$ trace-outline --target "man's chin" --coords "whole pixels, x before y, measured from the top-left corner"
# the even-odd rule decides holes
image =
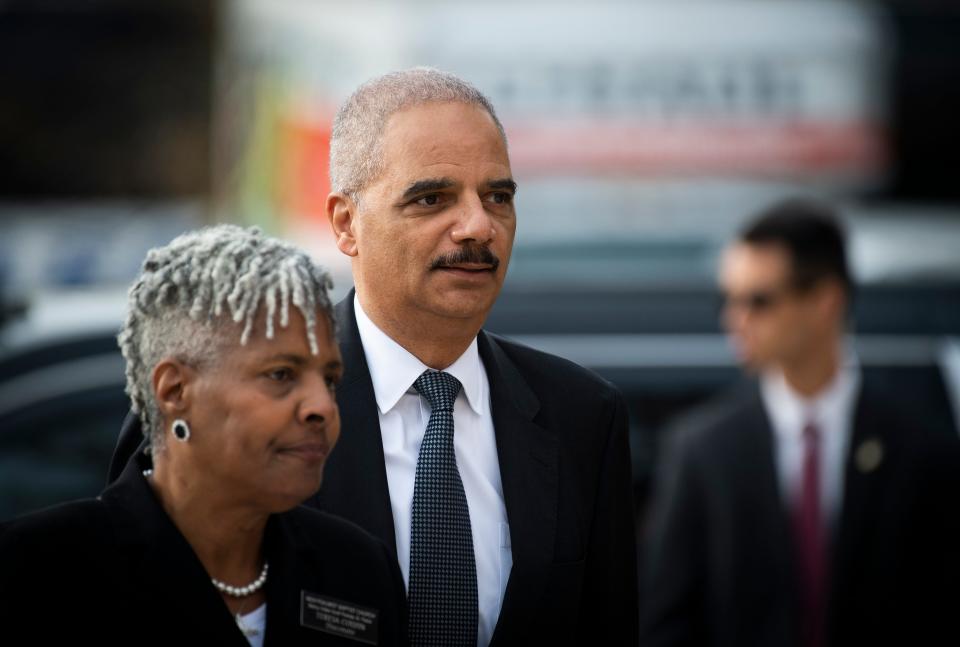
[[[432,296],[432,304],[437,311],[449,312],[451,316],[460,316],[471,317],[484,314],[491,309],[500,291],[500,284],[488,277],[484,282],[465,282],[453,281],[446,284],[435,286],[436,291]]]
[[[768,363],[756,354],[739,347],[736,351],[736,360],[743,370],[749,373],[754,374],[764,371]]]
[[[449,290],[437,297],[430,309],[437,315],[453,319],[485,319],[495,300],[496,296],[469,290]]]

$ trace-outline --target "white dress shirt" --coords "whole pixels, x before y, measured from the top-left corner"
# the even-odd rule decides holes
[[[264,638],[266,626],[266,603],[247,613],[239,616],[238,624],[243,632],[249,644],[253,647],[263,647]]]
[[[466,351],[444,371],[459,379],[463,387],[454,404],[454,450],[469,509],[476,565],[479,611],[478,646],[489,644],[498,618],[512,564],[512,554],[491,412],[488,379],[475,338]],[[409,568],[412,503],[416,468],[420,447],[430,415],[430,403],[413,388],[413,383],[428,367],[378,328],[369,318],[355,295],[354,304],[358,328],[376,397],[389,492],[393,515],[398,558],[405,583],[409,585]]]
[[[850,355],[832,381],[812,398],[803,397],[791,388],[780,371],[768,372],[761,378],[761,394],[773,431],[775,462],[782,494],[789,510],[798,501],[801,485],[804,450],[803,428],[808,424],[814,424],[820,433],[818,462],[819,472],[820,509],[829,528],[834,526],[842,504],[846,458],[851,440],[855,405],[858,396],[860,379],[859,368],[854,358]]]

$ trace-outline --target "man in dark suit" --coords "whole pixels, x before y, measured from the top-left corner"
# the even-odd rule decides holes
[[[750,225],[724,255],[721,272],[725,322],[742,363],[760,376],[693,414],[675,428],[668,439],[646,545],[649,559],[642,600],[641,644],[653,646],[688,645],[799,647],[834,645],[936,645],[940,636],[958,637],[957,626],[952,626],[960,536],[957,531],[957,438],[927,432],[921,421],[906,418],[862,376],[843,340],[850,289],[842,232],[828,208],[794,199],[774,206]]]
[[[395,550],[408,589],[411,642],[415,645],[636,644],[638,627],[635,543],[625,403],[615,387],[576,365],[484,332],[481,327],[501,288],[511,253],[516,223],[514,190],[504,131],[490,103],[476,88],[449,74],[420,68],[382,76],[363,85],[344,103],[335,119],[331,143],[331,192],[326,205],[338,248],[351,258],[355,289],[336,309],[345,373],[337,394],[344,433],[326,465],[322,489],[309,504],[356,522]]]

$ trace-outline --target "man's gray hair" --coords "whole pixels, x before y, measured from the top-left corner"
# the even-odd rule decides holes
[[[117,338],[126,364],[126,390],[154,449],[162,447],[164,437],[159,410],[152,387],[152,371],[163,358],[173,357],[197,367],[214,364],[238,332],[240,346],[247,343],[259,312],[265,309],[265,337],[273,339],[277,317],[282,328],[288,326],[291,302],[305,319],[309,345],[313,355],[319,352],[315,331],[318,310],[326,315],[333,331],[332,309],[328,294],[332,285],[329,275],[303,251],[283,241],[266,236],[256,227],[247,228],[223,224],[185,233],[165,246],[152,249],[148,252],[140,274],[129,290],[127,318]]]
[[[387,122],[392,115],[403,110],[429,102],[458,102],[479,107],[490,115],[506,144],[506,134],[489,99],[474,86],[452,74],[425,67],[419,67],[383,75],[368,81],[359,87],[341,106],[334,119],[330,147],[330,181],[333,190],[357,198],[360,191],[380,175],[383,169],[382,137]]]

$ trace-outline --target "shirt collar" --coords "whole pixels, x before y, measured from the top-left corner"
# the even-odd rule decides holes
[[[382,415],[391,410],[405,393],[412,389],[415,381],[423,372],[431,369],[375,325],[363,309],[355,293],[354,298],[354,308],[358,329],[365,355],[379,411]],[[475,337],[462,355],[444,370],[459,380],[470,407],[478,414],[482,414],[481,402],[483,395],[483,382],[481,378],[482,365],[479,355],[477,341]]]
[[[855,355],[848,351],[844,355],[844,363],[828,385],[812,397],[803,396],[791,388],[781,371],[773,370],[763,373],[760,384],[763,401],[775,433],[780,436],[799,437],[802,433],[804,426],[810,422],[823,428],[830,426],[832,422],[840,420],[851,410],[860,383],[859,364]]]

